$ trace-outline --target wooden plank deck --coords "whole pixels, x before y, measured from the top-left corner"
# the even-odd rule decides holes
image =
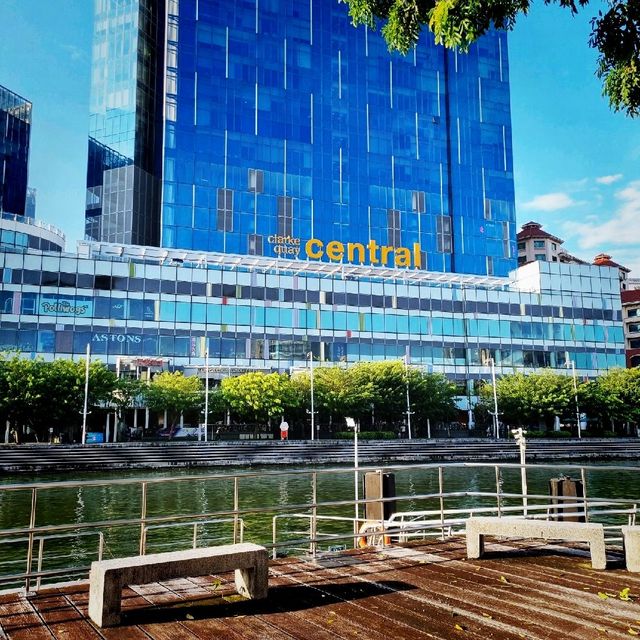
[[[441,640],[466,638],[479,640],[628,638],[640,634],[640,574],[629,574],[623,567],[621,555],[609,554],[609,570],[592,571],[587,551],[533,543],[487,544],[487,556],[479,560],[466,560],[464,539],[455,538],[444,541],[430,541],[382,550],[355,550],[316,559],[286,558],[270,562],[269,597],[264,601],[247,601],[234,594],[232,575],[212,576],[127,588],[123,596],[123,624],[118,628],[99,630],[87,619],[88,585],[77,585],[47,589],[34,596],[7,594],[0,596],[0,640],[42,639],[185,640],[216,638],[235,640],[305,639],[320,640],[353,639],[378,640],[431,638]],[[629,599],[625,599],[623,590],[629,588]]]

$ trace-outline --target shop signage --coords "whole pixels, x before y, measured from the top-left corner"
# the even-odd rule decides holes
[[[288,236],[270,235],[267,239],[268,242],[273,245],[273,252],[282,257],[289,256],[298,257],[300,250],[300,246],[301,242],[300,238]]]
[[[414,268],[418,269],[422,268],[422,252],[420,243],[414,243],[411,248],[380,245],[374,240],[370,240],[366,243],[352,242],[345,243],[335,240],[324,242],[314,237],[304,242],[303,255],[312,260],[328,259],[329,261],[353,264],[365,264],[394,267]],[[274,253],[281,257],[300,257],[302,242],[300,238],[290,236],[270,235],[267,239],[272,246]]]
[[[92,335],[92,342],[106,342],[129,343],[138,344],[142,342],[142,336],[140,335],[114,334],[104,333],[97,333]]]
[[[91,315],[90,310],[91,306],[88,302],[84,303],[77,303],[65,300],[49,299],[40,301],[40,314],[45,315],[84,316]]]

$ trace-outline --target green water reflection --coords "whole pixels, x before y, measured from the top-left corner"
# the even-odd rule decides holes
[[[139,518],[142,510],[142,480],[147,481],[147,518],[169,516],[175,526],[179,516],[193,515],[203,519],[230,520],[199,525],[195,533],[197,545],[231,543],[234,538],[233,508],[236,491],[244,529],[244,540],[264,544],[271,543],[273,516],[288,513],[312,513],[308,506],[313,500],[313,468],[279,468],[250,468],[250,476],[239,475],[235,486],[234,475],[246,473],[247,469],[236,468],[200,470],[176,469],[141,473],[140,471],[4,477],[0,480],[0,531],[29,527],[31,508],[31,490],[2,491],[2,485],[33,482],[53,482],[50,488],[38,490],[35,526],[76,525]],[[445,494],[495,493],[496,473],[494,466],[444,466],[427,468],[406,467],[394,469],[398,511],[440,510],[440,496],[424,497],[439,492],[441,472]],[[125,524],[114,527],[104,524],[84,536],[73,530],[65,533],[67,537],[45,541],[42,570],[87,566],[98,554],[98,530],[104,533],[104,558],[138,554],[141,530],[139,524]],[[584,472],[588,499],[619,499],[631,504],[640,498],[640,465],[631,463],[620,469],[598,464]],[[352,501],[354,496],[354,473],[352,468],[335,468],[329,473],[318,467],[316,494],[319,515],[354,518],[354,504],[327,505],[322,503]],[[146,533],[147,553],[188,548],[194,543],[193,525],[161,527],[151,527]],[[0,537],[0,579],[26,571],[27,540],[16,534],[12,543]],[[580,470],[557,464],[549,467],[530,467],[527,474],[529,494],[548,495],[550,478],[564,474],[580,479]],[[300,552],[302,545],[294,541],[308,536],[310,520],[283,518],[278,523],[278,542],[285,545],[281,551]],[[444,508],[468,510],[484,507],[494,509],[497,501],[495,496],[449,495],[443,500]],[[324,540],[319,544],[320,551],[339,542],[350,547],[353,523],[344,521],[319,521],[318,533],[344,536],[343,540]],[[502,467],[499,491],[504,494],[520,493],[521,482],[520,469]],[[606,524],[626,524],[627,515],[602,517]],[[500,506],[521,505],[521,498],[503,497]],[[131,480],[124,484],[92,485],[98,481]],[[74,487],[58,487],[61,481],[78,482]],[[547,499],[531,499],[529,504],[547,503]],[[37,549],[32,568],[37,567]],[[154,482],[166,478],[172,482]]]

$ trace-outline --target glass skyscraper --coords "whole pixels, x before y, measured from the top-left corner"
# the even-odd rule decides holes
[[[85,230],[87,237],[125,243],[157,245],[160,239],[159,230],[162,156],[162,102],[164,39],[164,0],[95,0],[95,13],[88,158]]]
[[[331,0],[238,0],[234,2],[203,0],[97,0],[88,183],[87,236],[103,241],[154,245],[185,250],[478,274],[505,275],[516,266],[514,198],[506,34],[493,31],[464,55],[437,47],[427,32],[407,57],[389,53],[380,35],[350,26],[346,5]]]
[[[0,211],[22,216],[25,212],[27,193],[29,149],[30,139],[32,103],[4,87],[0,85]]]

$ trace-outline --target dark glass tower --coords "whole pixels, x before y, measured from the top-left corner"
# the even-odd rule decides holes
[[[121,243],[155,245],[159,243],[159,222],[162,156],[162,99],[165,13],[163,0],[95,0],[95,6],[91,106],[88,158],[85,232],[88,238]]]
[[[166,29],[152,51],[155,68],[163,56],[164,87],[154,95],[164,107],[162,146],[154,129],[155,160],[162,162],[162,204],[140,208],[150,228],[158,226],[160,245],[170,248],[427,269],[439,271],[503,275],[516,266],[514,198],[506,34],[490,32],[466,56],[437,47],[426,32],[409,56],[390,55],[380,35],[351,27],[346,6],[335,1],[301,0],[166,0],[155,14],[166,12]],[[117,8],[128,5],[132,20],[117,21],[117,29],[129,29],[129,40],[143,35],[134,20],[140,1],[111,0],[97,21],[102,40],[108,42]],[[92,237],[117,240],[121,224],[98,226]],[[93,133],[98,142],[129,158],[133,152]],[[114,68],[113,47],[103,43],[102,68]],[[105,95],[104,72],[94,75],[94,94]],[[140,137],[130,124],[128,141],[137,148]],[[157,243],[151,236],[137,235],[133,242]],[[149,97],[130,77],[126,85]],[[105,217],[105,200],[92,210]]]
[[[30,102],[0,85],[0,212],[6,212],[19,215],[25,215],[25,210],[27,193],[29,152],[32,106]]]

